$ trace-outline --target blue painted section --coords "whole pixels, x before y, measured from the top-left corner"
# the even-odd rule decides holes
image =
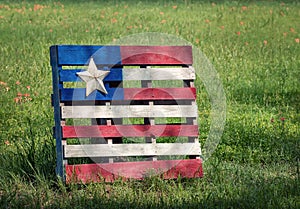
[[[119,65],[121,62],[120,46],[96,46],[88,45],[90,46],[78,45],[59,45],[58,47],[57,45],[58,55],[58,65],[86,65],[88,64],[91,57],[93,57],[96,64],[97,65],[104,65],[108,66]]]
[[[60,100],[60,93],[59,86],[61,85],[59,81],[59,72],[60,68],[58,67],[57,60],[57,46],[51,46],[50,49],[50,61],[52,68],[53,93],[54,118],[55,122],[54,132],[56,140],[56,174],[64,181],[65,181],[65,177],[63,165],[63,155],[62,138],[61,121]]]
[[[64,70],[60,71],[60,82],[72,82],[81,81],[81,80],[78,75],[76,75],[77,72],[81,72],[86,70],[79,69],[75,69],[77,70]],[[112,68],[111,70],[110,68],[110,73],[104,78],[104,82],[115,81],[122,81],[123,79],[122,72],[122,68]]]
[[[86,89],[84,88],[66,88],[61,90],[61,100],[62,102],[73,101],[99,101],[121,100],[124,100],[124,89],[122,88],[109,88],[107,84],[106,87],[105,87],[108,93],[109,94],[105,94],[97,90],[93,92],[87,97],[86,96]]]

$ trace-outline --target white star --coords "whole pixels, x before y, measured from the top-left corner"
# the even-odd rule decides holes
[[[93,91],[98,90],[106,94],[108,94],[108,93],[105,88],[103,81],[103,79],[111,72],[109,71],[98,70],[93,58],[91,58],[88,66],[87,71],[75,73],[85,82],[86,82],[86,96],[90,95]]]

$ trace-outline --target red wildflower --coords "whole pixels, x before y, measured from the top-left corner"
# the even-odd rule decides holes
[[[290,31],[293,33],[295,33],[295,29],[294,28],[290,28]]]
[[[265,46],[267,45],[268,41],[266,40],[263,41],[263,42]]]
[[[17,103],[21,102],[21,99],[23,98],[19,97],[15,97],[14,99],[15,103]]]
[[[282,117],[279,119],[283,122],[286,120],[284,119],[286,118]]]
[[[247,6],[242,6],[242,10],[244,11],[247,10]]]
[[[111,21],[112,23],[116,23],[117,21],[117,19],[116,18],[112,18]]]

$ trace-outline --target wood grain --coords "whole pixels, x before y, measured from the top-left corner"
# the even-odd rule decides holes
[[[60,94],[60,98],[61,102],[65,102],[72,101],[74,102],[79,101],[104,101],[111,100],[115,101],[120,100],[127,100],[131,101],[136,100],[190,100],[196,100],[196,88],[111,88],[106,86],[108,93],[107,95],[100,93],[102,92],[96,91],[92,92],[89,96],[86,97],[85,92],[85,88],[67,88],[61,89]]]
[[[146,144],[91,144],[69,145],[64,145],[64,158],[89,157],[115,157],[136,156],[146,156],[161,155],[159,156],[168,155],[200,155],[200,147],[199,143],[150,143]]]
[[[130,105],[132,106],[126,105],[113,105],[109,106],[61,106],[62,118],[138,118],[161,117],[197,117],[198,113],[197,112],[197,105],[155,105],[151,106],[147,105]]]
[[[67,183],[84,183],[105,181],[106,182],[112,182],[119,179],[143,179],[150,176],[160,175],[163,179],[171,179],[180,177],[183,178],[196,178],[203,177],[202,161],[198,159],[191,159],[187,160],[174,160],[152,161],[129,162],[98,164],[92,164],[70,165],[66,165],[66,169]]]
[[[181,65],[192,65],[193,63],[192,50],[192,46],[121,46],[120,50],[122,59],[122,64],[125,65]]]
[[[188,80],[195,79],[195,71],[193,67],[188,67],[190,68],[127,68],[123,69],[123,80],[174,80]]]
[[[105,125],[79,126],[63,126],[62,128],[63,138],[78,138],[99,137],[107,138],[114,137],[112,138],[119,137],[174,137],[185,136],[198,137],[198,125],[168,125],[162,124],[164,125],[109,125],[111,126]]]

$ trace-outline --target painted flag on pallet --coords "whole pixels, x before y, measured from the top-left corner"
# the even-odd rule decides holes
[[[66,169],[67,179],[74,174],[82,180],[87,181],[87,176],[94,180],[100,172],[108,182],[116,176],[141,179],[149,169],[165,171],[165,178],[176,177],[180,175],[184,177],[202,177],[202,170],[200,157],[201,151],[198,139],[198,127],[197,120],[198,114],[196,102],[196,90],[194,86],[195,72],[193,67],[192,50],[191,46],[94,46],[61,45],[52,47],[52,60],[54,87],[54,106],[56,110],[56,131],[61,132],[56,134],[58,159],[58,166],[61,174]],[[85,158],[106,157],[110,159],[129,156],[143,157],[155,156],[153,162],[144,161],[138,162],[117,162],[105,164],[61,165],[71,158]],[[74,145],[68,144],[68,138],[103,138],[108,142],[104,144],[86,144]],[[66,125],[60,122],[67,119],[101,119],[103,123],[84,125]],[[145,143],[114,143],[114,139],[122,137],[145,137]],[[157,143],[155,139],[160,137],[187,137],[188,141],[172,143]],[[165,156],[191,156],[196,159],[182,160],[160,160]],[[144,122],[137,124],[123,124],[122,120],[127,118],[142,118]],[[182,85],[178,86],[163,85],[164,87],[156,86],[155,81],[167,82],[180,81]],[[126,87],[125,82],[135,81],[139,82],[139,86],[133,87]],[[167,122],[169,118],[181,118],[181,122]],[[76,86],[69,87],[68,83],[81,83],[80,87]],[[157,119],[164,118],[164,122],[157,123]],[[149,137],[152,143],[148,143]]]

